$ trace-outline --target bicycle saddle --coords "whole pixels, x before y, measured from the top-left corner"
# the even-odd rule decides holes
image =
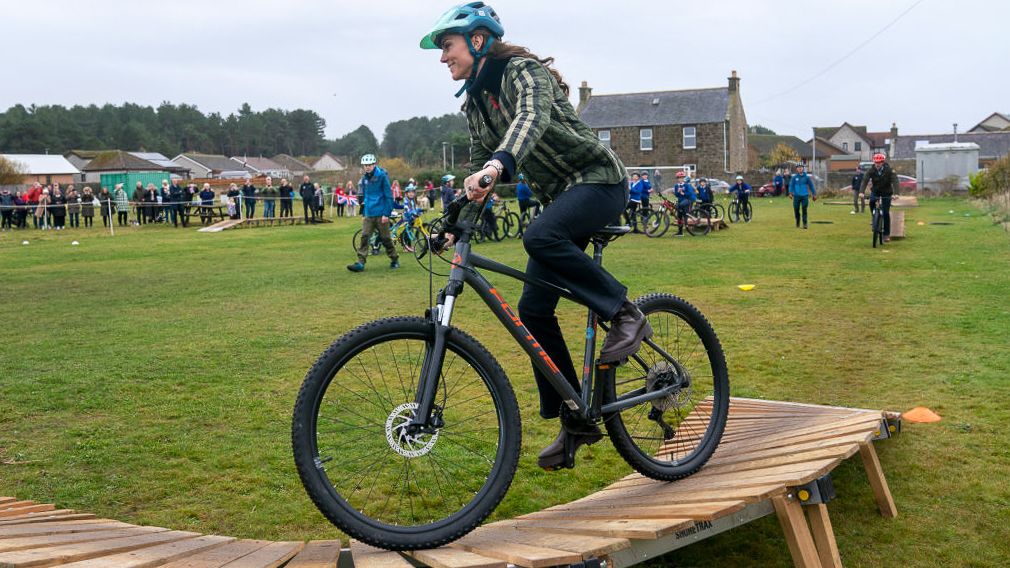
[[[601,240],[608,241],[613,240],[632,231],[632,227],[625,225],[612,225],[604,227],[597,231],[592,236],[592,240]]]

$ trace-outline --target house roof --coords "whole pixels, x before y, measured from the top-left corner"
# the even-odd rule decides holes
[[[268,158],[262,157],[232,157],[231,159],[250,167],[259,172],[278,171],[288,170],[288,168]]]
[[[957,142],[974,143],[979,146],[979,157],[983,159],[999,158],[1010,153],[1010,131],[966,133],[957,135]],[[897,137],[894,160],[910,160],[915,159],[915,147],[917,142],[925,142],[930,144],[949,143],[954,142],[954,134],[939,134],[935,135],[903,135]]]
[[[73,155],[81,159],[88,160],[94,159],[99,154],[107,150],[70,150],[63,155],[66,157]]]
[[[213,155],[193,153],[185,153],[180,155],[193,161],[212,171],[220,172],[223,171],[234,171],[248,169],[243,167],[242,163],[231,158],[221,155]]]
[[[290,171],[294,172],[297,171],[299,172],[312,170],[311,166],[287,154],[279,154],[270,159],[285,167]]]
[[[15,154],[0,154],[1,156],[9,161],[14,162],[24,167],[27,175],[55,175],[78,174],[81,172],[74,166],[62,155]]]
[[[165,156],[159,153],[153,152],[130,152],[128,153],[134,156],[146,160],[168,170],[176,170],[181,169],[180,167]]]
[[[167,171],[165,167],[137,156],[132,153],[119,150],[112,150],[98,153],[83,169],[83,171]],[[176,169],[173,165],[172,169]]]
[[[969,132],[979,129],[987,131],[994,131],[1005,130],[1005,128],[1002,129],[989,126],[982,124],[997,116],[1010,123],[1010,113],[1006,113],[994,112],[981,121],[970,129]]]
[[[772,135],[748,134],[747,138],[749,147],[755,149],[759,155],[763,155],[770,154],[778,144],[784,144],[794,150],[802,159],[804,151],[809,157],[810,151],[810,147],[808,143],[795,136],[785,135]]]
[[[729,92],[728,87],[672,91],[602,95],[592,95],[580,111],[580,118],[593,128],[648,126],[714,123],[726,120],[729,101]]]
[[[876,148],[887,147],[887,140],[891,138],[891,133],[889,132],[867,132],[866,137],[871,143],[871,147]]]
[[[866,141],[872,143],[873,141],[868,132],[866,126],[856,126],[844,121],[839,127],[814,127],[814,135],[825,140],[829,140],[839,132],[843,128],[847,126]],[[888,137],[890,133],[883,133]]]
[[[343,162],[338,158],[329,152],[325,152],[319,159],[315,160],[312,164],[313,169],[319,169],[319,165],[322,160],[328,158],[334,161],[342,167],[344,166]]]

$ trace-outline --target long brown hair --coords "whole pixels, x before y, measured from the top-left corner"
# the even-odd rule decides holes
[[[496,59],[505,59],[513,57],[518,57],[534,59],[544,65],[554,78],[567,97],[570,92],[569,87],[558,70],[552,67],[554,61],[554,57],[541,58],[533,53],[527,48],[496,39],[491,45],[488,52],[489,57]],[[485,42],[487,40],[487,33],[479,29],[476,33],[484,35]]]

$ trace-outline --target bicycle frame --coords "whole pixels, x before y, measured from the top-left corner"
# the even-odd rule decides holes
[[[581,392],[576,391],[564,376],[554,362],[524,325],[514,310],[487,279],[475,269],[481,268],[554,291],[560,296],[576,303],[582,304],[568,289],[540,279],[531,277],[519,270],[472,252],[469,240],[475,225],[465,221],[460,223],[463,232],[455,246],[448,283],[440,293],[440,300],[431,316],[435,329],[434,341],[425,354],[415,401],[418,407],[407,429],[423,430],[431,428],[431,416],[445,352],[446,335],[449,330],[456,299],[462,291],[465,283],[473,289],[545,376],[553,388],[560,394],[564,404],[575,413],[588,420],[597,420],[601,415],[626,409],[646,401],[662,398],[675,391],[678,385],[650,392],[643,387],[622,395],[614,402],[602,406],[601,380],[594,381],[594,367],[598,373],[614,373],[614,366],[607,364],[594,365],[596,332],[598,327],[605,327],[593,311],[588,310],[581,388]],[[602,264],[602,252],[608,242],[594,239],[594,261]],[[650,340],[644,342],[670,361],[674,359]]]

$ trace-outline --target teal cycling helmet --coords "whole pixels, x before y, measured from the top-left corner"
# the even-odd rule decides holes
[[[451,174],[447,174],[443,176],[442,176],[441,180],[443,184],[447,183],[455,179],[455,176]]]
[[[494,9],[482,2],[478,1],[456,6],[446,11],[437,21],[429,32],[420,40],[420,48],[425,49],[441,49],[437,42],[439,36],[449,33],[466,35],[481,27],[486,28],[494,38],[501,38],[504,34],[504,30]]]
[[[497,14],[493,8],[479,1],[456,6],[445,12],[436,22],[432,28],[420,41],[420,48],[425,49],[442,49],[438,44],[439,37],[448,33],[459,34],[463,35],[470,53],[474,60],[470,76],[455,96],[459,96],[468,89],[475,79],[480,60],[487,55],[491,46],[496,39],[500,39],[504,34],[504,29]],[[487,30],[490,35],[480,51],[476,50],[471,41],[471,33],[480,28]]]

